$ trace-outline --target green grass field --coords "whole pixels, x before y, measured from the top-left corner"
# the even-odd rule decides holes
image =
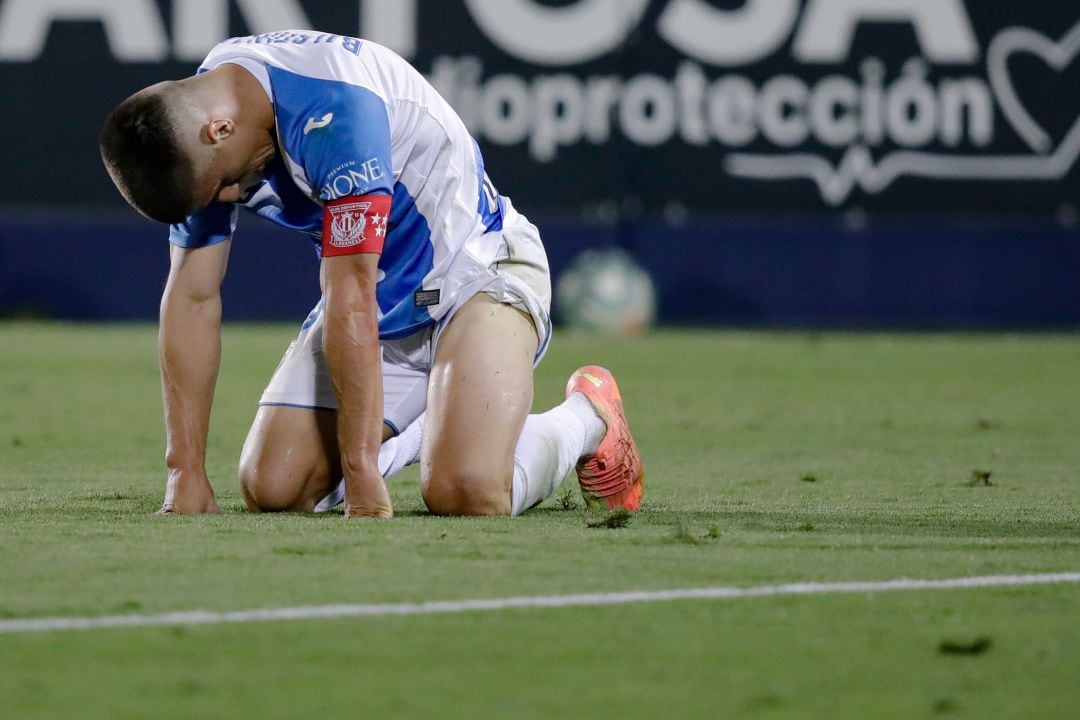
[[[227,326],[208,463],[224,512],[207,518],[153,517],[163,494],[163,439],[153,327],[0,323],[0,619],[240,610],[346,603],[392,603],[628,591],[1080,571],[1080,335],[882,335],[669,331],[599,344],[561,333],[537,374],[537,408],[558,402],[566,376],[585,361],[606,364],[616,372],[649,471],[645,506],[625,528],[592,527],[571,479],[546,506],[516,519],[443,519],[425,515],[413,468],[390,480],[398,517],[390,522],[347,522],[340,516],[255,516],[245,513],[234,479],[238,454],[261,390],[296,328]],[[609,718],[1080,718],[1080,584],[1058,585],[675,601],[603,607],[535,608],[425,615],[0,634],[0,714],[2,718]]]

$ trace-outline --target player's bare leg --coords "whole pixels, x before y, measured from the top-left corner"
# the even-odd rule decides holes
[[[239,479],[243,495],[249,509],[256,512],[296,511],[309,512],[339,484],[341,478],[340,453],[336,436],[336,410],[313,409],[266,405],[260,407],[244,445],[240,458]],[[383,426],[383,442],[387,441],[394,433],[389,427]]]
[[[515,448],[533,400],[533,362],[539,344],[531,319],[520,311],[480,293],[460,309],[442,335],[430,376],[426,421],[421,458],[421,490],[428,508],[436,514],[459,515],[510,514]]]
[[[341,475],[339,454],[336,436],[336,411],[278,406],[260,406],[242,450],[239,467],[239,479],[242,492],[249,510],[259,512],[288,511],[311,511],[317,502],[330,491],[332,485]]]

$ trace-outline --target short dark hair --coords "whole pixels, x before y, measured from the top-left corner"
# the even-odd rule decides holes
[[[100,152],[108,170],[119,190],[133,207],[149,218],[168,223],[182,222],[192,210],[193,176],[192,162],[183,154],[165,101],[161,94],[143,92],[127,98],[110,113],[102,128],[99,139]]]

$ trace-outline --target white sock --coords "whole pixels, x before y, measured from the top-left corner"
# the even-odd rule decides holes
[[[380,472],[384,478],[389,477],[405,467],[414,464],[419,461],[425,417],[425,413],[421,415],[408,426],[397,436],[385,442],[380,448],[378,463]]]
[[[419,461],[424,421],[424,415],[422,414],[399,435],[384,442],[380,447],[377,461],[380,474],[387,478],[407,466]],[[333,490],[316,505],[314,512],[326,512],[344,501],[344,482],[342,479]]]
[[[579,459],[595,452],[606,431],[606,427],[585,397],[579,393],[573,393],[564,403],[543,414],[528,416],[514,452],[514,472],[511,491],[511,514],[515,516],[525,510],[536,506],[551,496]]]

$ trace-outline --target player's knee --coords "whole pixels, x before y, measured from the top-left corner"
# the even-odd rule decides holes
[[[478,470],[459,469],[449,472],[424,472],[421,481],[421,492],[426,505],[431,512],[438,515],[473,516],[508,515],[511,510],[510,477],[505,473],[487,469]]]
[[[259,463],[256,459],[246,458],[241,461],[238,475],[242,494],[249,511],[258,512],[310,511],[313,507],[308,507],[302,491],[303,484],[292,481],[282,473],[275,471],[265,463]]]

